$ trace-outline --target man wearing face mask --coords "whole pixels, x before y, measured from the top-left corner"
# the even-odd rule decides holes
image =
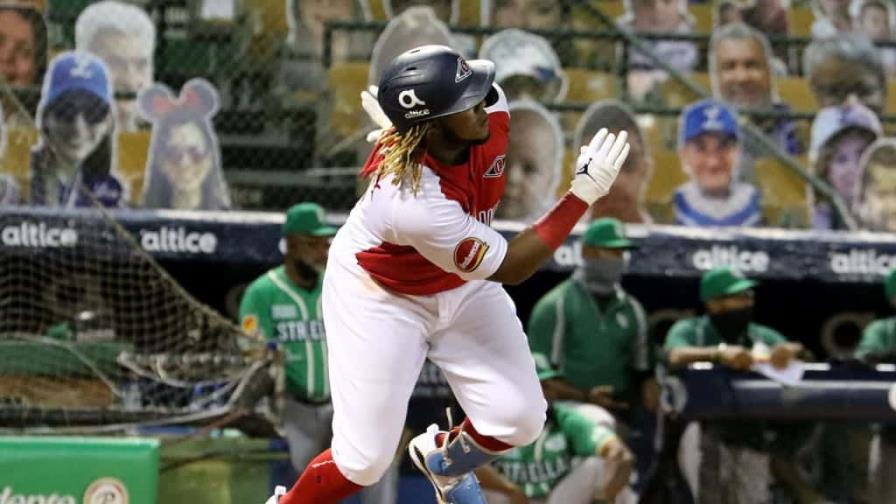
[[[639,392],[646,406],[651,410],[655,404],[655,383],[651,376],[651,362],[645,313],[639,302],[623,290],[618,283],[627,266],[629,250],[635,245],[625,237],[622,222],[611,218],[602,218],[591,222],[582,239],[582,265],[577,268],[571,277],[547,293],[536,305],[530,317],[527,331],[533,352],[547,355],[564,377],[548,380],[543,384],[555,398],[593,404],[610,411],[617,416],[625,411],[632,399],[637,399]]]
[[[333,411],[328,381],[327,348],[320,300],[323,275],[331,240],[337,229],[324,223],[324,210],[317,204],[307,202],[297,204],[288,209],[282,231],[286,246],[284,264],[265,272],[247,288],[240,305],[239,316],[244,333],[263,339],[276,341],[285,354],[286,398],[284,413],[284,430],[289,446],[291,463],[299,471],[330,442]],[[397,474],[394,466],[378,484],[364,489],[364,504],[383,504],[395,502]]]
[[[801,344],[789,342],[776,330],[752,322],[753,315],[755,282],[744,277],[730,268],[720,267],[703,274],[700,285],[700,297],[705,306],[706,315],[678,321],[669,331],[664,346],[668,364],[674,368],[700,361],[713,362],[735,370],[748,371],[758,359],[764,359],[766,354],[774,367],[786,367],[803,349]],[[701,422],[699,482],[699,502],[737,503],[770,502],[769,485],[771,480],[766,425],[761,422]],[[769,350],[759,352],[760,347]]]

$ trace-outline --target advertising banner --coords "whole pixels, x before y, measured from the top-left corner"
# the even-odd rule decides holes
[[[0,504],[155,504],[159,470],[159,451],[158,440],[130,438],[125,439],[82,437],[0,437]]]
[[[697,228],[629,225],[626,231],[638,247],[633,253],[631,273],[637,275],[673,277],[695,277],[716,266],[731,266],[754,278],[792,280],[811,279],[826,282],[878,282],[883,274],[896,265],[896,238],[892,235],[859,232],[809,231],[751,228]],[[281,235],[282,215],[275,213],[245,212],[192,212],[131,210],[110,212],[122,232],[96,210],[75,210],[65,211],[23,207],[7,209],[0,217],[0,254],[32,254],[79,247],[88,239],[92,250],[97,251],[97,239],[108,240],[110,254],[120,254],[127,249],[119,232],[127,233],[133,244],[162,261],[216,263],[271,266],[282,262],[284,246]],[[580,225],[565,244],[559,248],[545,268],[556,271],[570,271],[580,260]],[[523,228],[517,223],[496,220],[494,227],[510,239]],[[337,226],[343,219],[336,217],[330,221]]]

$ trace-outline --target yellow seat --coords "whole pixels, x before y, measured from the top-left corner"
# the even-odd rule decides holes
[[[810,214],[807,196],[807,185],[804,180],[777,159],[773,158],[758,159],[755,165],[758,183],[763,196],[762,209],[766,225],[774,227],[795,227],[804,228],[809,226],[810,220]]]
[[[695,33],[702,34],[710,34],[713,29],[713,6],[710,2],[706,4],[692,4],[688,6],[688,10],[694,19],[695,23]]]
[[[480,18],[481,10],[480,0],[460,0],[458,24],[466,26],[477,26],[481,24]]]
[[[688,177],[681,168],[681,164],[677,154],[674,150],[655,150],[651,152],[654,162],[653,173],[647,184],[644,199],[645,207],[656,223],[661,224],[670,224],[674,222],[674,213],[672,205],[672,199],[675,189],[682,184],[688,181]]]
[[[138,205],[142,203],[142,187],[144,182],[151,136],[150,131],[138,131],[134,132],[120,132],[117,138],[116,161],[115,165],[119,176],[123,179],[123,183],[129,184],[131,204]]]
[[[329,86],[332,94],[331,100],[330,127],[339,135],[345,137],[357,132],[364,124],[364,115],[360,100],[360,92],[365,89],[368,78],[369,68],[369,62],[339,62],[332,65],[329,70],[328,75]]]
[[[794,111],[805,112],[812,112],[817,111],[818,105],[807,80],[800,77],[785,77],[778,78],[776,84],[779,97]]]
[[[481,9],[480,0],[453,0],[459,3],[458,8],[459,10],[457,24],[465,26],[480,26],[480,21]],[[373,20],[378,21],[387,21],[386,10],[384,0],[375,0],[368,3]]]
[[[22,200],[27,202],[30,192],[30,181],[31,149],[38,141],[38,133],[35,129],[26,127],[10,127],[7,132],[6,145],[0,160],[0,173],[12,176],[20,186]]]
[[[660,93],[665,104],[670,107],[683,107],[702,98],[691,91],[682,83],[671,77],[660,85]],[[711,88],[709,75],[706,73],[694,73],[687,76],[694,81],[706,91],[711,97]]]
[[[622,0],[599,0],[590,2],[594,6],[608,16],[614,19],[621,16],[626,13],[625,4]]]
[[[889,114],[896,114],[896,80],[888,80],[887,89],[887,93],[886,112]]]
[[[801,6],[799,7],[791,7],[789,10],[789,19],[790,35],[798,37],[806,37],[811,35],[811,27],[815,19],[814,14],[809,6]]]
[[[566,101],[570,102],[589,103],[603,99],[618,97],[620,93],[618,81],[616,76],[609,73],[578,68],[568,68],[563,70],[567,75],[569,86],[566,98]]]
[[[246,0],[245,9],[252,14],[254,20],[260,24],[259,29],[252,33],[247,50],[257,64],[262,61],[268,61],[273,58],[276,48],[287,38],[289,29],[287,21],[286,2],[282,0]]]

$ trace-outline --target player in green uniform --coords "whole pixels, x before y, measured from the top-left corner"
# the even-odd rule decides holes
[[[286,251],[283,264],[264,273],[247,288],[240,306],[240,321],[244,332],[257,337],[276,341],[285,354],[286,391],[287,395],[284,414],[284,431],[290,447],[291,462],[297,470],[302,470],[311,458],[329,445],[333,412],[328,382],[327,347],[321,309],[321,285],[331,239],[337,229],[325,224],[323,208],[313,203],[299,203],[288,209],[282,230],[286,246]],[[363,495],[365,504],[393,504],[396,499],[397,470],[393,467],[378,484],[365,488]]]
[[[534,354],[539,376],[549,405],[547,422],[540,436],[533,444],[512,449],[490,465],[476,471],[490,504],[589,504],[596,498],[612,501],[627,485],[633,466],[633,455],[615,433],[611,425],[595,422],[590,415],[582,413],[576,404],[558,400],[545,385],[548,381],[561,377],[561,373],[551,367],[546,355]]]
[[[582,266],[578,267],[570,278],[558,285],[537,302],[530,317],[527,331],[532,351],[548,356],[551,363],[563,373],[564,378],[552,380],[545,385],[559,399],[593,403],[617,414],[632,400],[640,395],[650,407],[655,401],[655,382],[652,378],[652,365],[646,316],[639,302],[620,287],[619,281],[627,266],[628,252],[634,245],[625,237],[622,223],[610,217],[592,221],[582,239]]]
[[[872,442],[869,457],[869,478],[871,502],[896,502],[896,426],[887,425],[882,427]],[[866,327],[856,352],[856,356],[869,364],[886,363],[896,363],[896,315],[887,318],[876,320]],[[892,306],[896,306],[896,268],[889,272],[884,281],[884,289],[888,303]]]
[[[753,288],[757,284],[729,268],[721,267],[703,274],[700,285],[700,296],[706,308],[706,315],[682,320],[671,327],[665,342],[666,359],[670,366],[677,367],[700,361],[711,361],[736,370],[749,370],[757,359],[753,351],[763,346],[770,362],[777,367],[785,367],[803,350],[801,344],[789,342],[775,330],[752,322],[754,301]],[[701,423],[698,502],[744,504],[769,502],[771,476],[764,424],[760,422],[719,422]]]

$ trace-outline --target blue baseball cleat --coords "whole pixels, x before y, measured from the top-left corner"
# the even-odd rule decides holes
[[[480,490],[479,482],[471,470],[456,476],[449,476],[443,475],[443,467],[444,463],[443,448],[437,447],[435,437],[439,431],[437,425],[433,424],[428,428],[426,432],[417,436],[410,441],[408,448],[409,454],[414,464],[427,478],[434,486],[439,504],[487,504]]]

